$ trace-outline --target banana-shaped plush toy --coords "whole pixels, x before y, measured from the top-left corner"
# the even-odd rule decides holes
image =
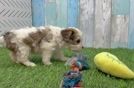
[[[94,59],[95,65],[96,63],[97,68],[104,72],[117,77],[122,78],[128,79],[133,78],[134,78],[134,72],[131,70],[122,62],[115,56],[107,52],[103,52],[98,54],[97,54]]]

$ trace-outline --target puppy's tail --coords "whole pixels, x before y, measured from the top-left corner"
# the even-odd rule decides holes
[[[0,36],[0,47],[5,47],[6,45],[4,38],[4,36]]]

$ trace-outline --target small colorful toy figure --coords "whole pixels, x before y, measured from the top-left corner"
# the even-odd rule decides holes
[[[73,57],[69,60],[67,61],[66,65],[69,65],[71,68],[72,69],[64,74],[64,79],[63,79],[61,84],[61,88],[83,88],[82,83],[82,71],[84,70],[88,70],[89,68],[88,61],[87,63],[87,58],[84,56],[79,54],[79,55]]]

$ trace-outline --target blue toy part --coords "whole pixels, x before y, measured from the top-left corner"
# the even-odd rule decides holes
[[[90,69],[89,68],[89,64],[86,56],[82,55],[83,54],[79,54],[75,56],[70,59],[66,62],[66,66],[67,65],[71,66],[72,65],[72,62],[76,61],[74,62],[76,63],[73,63],[74,64],[81,69],[79,70],[81,71]]]
[[[79,69],[78,72],[76,69],[76,71],[73,69],[70,71],[64,74],[64,80],[63,78],[62,88],[74,88],[83,87],[81,86],[82,80],[82,75],[81,71],[86,70],[90,69],[89,68],[89,65],[87,59],[87,57],[86,57],[81,54],[77,54],[77,55],[73,57],[66,62],[66,65],[69,65],[71,67],[72,66],[73,68],[73,66]]]
[[[88,70],[89,69],[89,65],[87,59],[87,57],[80,54],[76,57],[78,58],[77,62],[81,63],[82,67],[80,70],[80,71],[84,70]]]
[[[82,80],[82,74],[80,72],[76,71],[70,71],[66,73],[65,72],[62,86],[62,88],[72,88],[77,86]]]

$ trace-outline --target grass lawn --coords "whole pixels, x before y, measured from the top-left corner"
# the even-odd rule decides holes
[[[53,65],[49,66],[45,66],[42,64],[41,57],[37,55],[32,55],[30,58],[31,60],[37,64],[37,66],[32,68],[17,64],[12,63],[8,55],[9,50],[2,48],[0,48],[0,88],[59,88],[59,86],[60,82],[63,77],[63,73],[67,71],[69,68],[65,66],[64,67],[64,62],[63,62],[52,60]],[[121,79],[110,76],[103,73],[97,70],[93,61],[94,56],[98,53],[103,51],[107,51],[110,52],[115,55],[122,61],[131,69],[134,71],[134,50],[124,49],[96,49],[91,48],[87,49],[83,49],[83,53],[87,55],[89,57],[90,69],[90,70],[84,72],[83,75],[84,88],[134,88],[134,79],[128,80]],[[65,55],[69,57],[72,56],[72,52],[65,50]]]

